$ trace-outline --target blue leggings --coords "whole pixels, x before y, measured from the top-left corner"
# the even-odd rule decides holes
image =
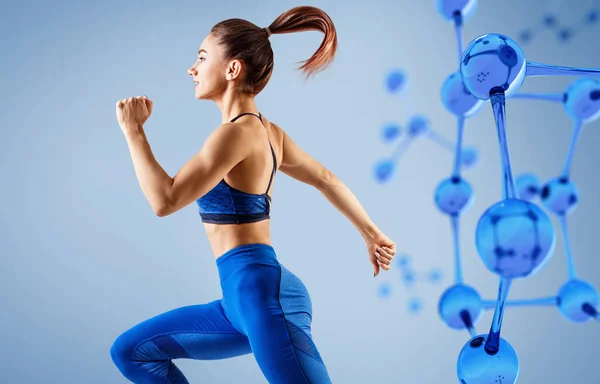
[[[121,334],[113,343],[110,352],[113,361],[121,373],[133,383],[163,384],[180,384],[189,383],[172,359],[184,358],[202,360],[224,359],[252,353],[268,382],[272,384],[315,384],[332,383],[311,335],[311,320],[312,306],[309,294],[302,281],[279,263],[272,246],[264,244],[246,244],[230,250],[216,260],[222,291],[222,298],[205,304],[180,307],[148,319]]]

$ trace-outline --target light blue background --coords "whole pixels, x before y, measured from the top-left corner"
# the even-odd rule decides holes
[[[118,99],[146,94],[155,102],[154,111],[145,127],[155,157],[171,176],[200,149],[204,139],[221,122],[220,112],[214,103],[196,101],[187,69],[193,64],[200,44],[215,22],[234,17],[245,18],[264,28],[282,12],[301,3],[286,0],[236,1],[177,1],[71,2],[20,1],[4,5],[0,18],[2,49],[0,128],[1,213],[0,218],[0,338],[2,383],[68,384],[128,382],[113,365],[108,350],[121,332],[145,319],[179,306],[207,302],[221,296],[217,272],[195,204],[165,218],[156,218],[138,186],[127,145],[115,118],[115,104]],[[453,276],[450,224],[433,204],[433,189],[451,170],[452,155],[429,140],[418,140],[406,154],[392,183],[379,186],[372,177],[374,163],[392,151],[379,140],[379,129],[386,120],[406,121],[409,115],[399,98],[386,94],[382,82],[389,68],[403,67],[411,77],[408,92],[414,111],[427,114],[437,132],[454,140],[456,120],[443,108],[439,95],[442,82],[457,66],[453,28],[436,13],[435,1],[388,1],[308,1],[331,15],[339,35],[339,51],[332,66],[304,85],[302,74],[294,69],[317,49],[323,35],[315,32],[271,36],[276,65],[270,84],[256,99],[260,111],[283,128],[305,150],[329,168],[352,189],[378,226],[397,242],[399,252],[412,254],[417,269],[444,268],[443,285],[418,287],[426,303],[420,316],[406,311],[407,296],[396,268],[374,279],[363,240],[354,227],[315,190],[279,173],[275,181],[271,237],[281,262],[301,278],[311,292],[314,308],[313,334],[334,383],[455,383],[457,354],[468,339],[467,332],[448,329],[437,316],[437,300]],[[572,324],[553,307],[507,309],[502,334],[518,352],[521,365],[520,383],[596,383],[599,323]],[[559,173],[567,151],[572,124],[559,104],[509,99],[507,103],[508,138],[515,172],[532,171],[545,180]],[[475,251],[474,230],[481,212],[501,198],[499,154],[491,107],[487,106],[466,125],[465,143],[481,150],[480,164],[464,173],[476,192],[476,200],[461,222],[464,278],[487,299],[496,297],[498,278],[486,270]],[[569,220],[575,263],[581,278],[600,288],[598,248],[600,122],[586,126],[577,147],[572,176],[580,191],[581,203]],[[516,37],[521,28],[539,21],[546,1],[483,1],[465,27],[465,44],[483,33],[497,32]],[[600,66],[599,28],[586,28],[569,44],[560,44],[547,33],[523,47],[530,61],[582,67]],[[266,383],[252,355],[219,361],[176,360],[191,383]],[[567,277],[563,243],[559,236],[553,260],[536,277],[514,282],[509,298],[553,296]],[[524,91],[562,92],[574,78],[531,78],[524,83]],[[566,23],[579,20],[592,2],[584,0],[560,9]],[[393,282],[393,297],[384,302],[375,295],[379,283]],[[477,326],[479,332],[488,332],[491,316],[488,311]]]

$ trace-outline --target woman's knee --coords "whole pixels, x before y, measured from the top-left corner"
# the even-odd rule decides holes
[[[110,355],[114,364],[120,369],[118,370],[124,371],[129,365],[133,364],[134,358],[134,351],[137,343],[138,342],[131,337],[131,333],[129,331],[123,333],[116,338],[113,343],[110,349]]]

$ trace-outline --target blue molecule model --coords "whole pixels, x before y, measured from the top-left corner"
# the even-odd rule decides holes
[[[417,314],[416,313],[420,312],[423,306],[422,301],[421,299],[414,297],[410,299],[408,305],[409,312],[413,313]]]
[[[587,304],[595,308],[598,304],[598,294],[595,288],[586,282],[576,279],[571,279],[564,284],[559,290],[557,303],[560,311],[568,320],[575,322],[584,322],[593,318],[589,313],[584,310],[584,305]]]
[[[579,193],[577,187],[567,177],[560,177],[549,180],[542,188],[540,194],[540,198],[543,205],[551,212],[559,216],[565,215],[574,210],[579,200]]]
[[[391,122],[383,125],[381,132],[381,136],[384,143],[391,143],[400,137],[401,133],[401,128],[398,124]]]
[[[463,167],[468,168],[472,167],[477,164],[477,162],[479,158],[479,152],[476,148],[470,147],[466,147],[461,150],[461,163]]]
[[[390,283],[386,282],[382,283],[381,283],[378,288],[378,296],[383,299],[387,298],[390,296],[392,287]]]
[[[467,328],[462,314],[465,310],[469,315],[470,321],[473,325],[477,323],[482,315],[484,308],[482,299],[475,289],[469,286],[462,284],[457,284],[448,288],[441,296],[438,305],[438,312],[443,321],[448,327],[461,330]]]
[[[473,201],[473,190],[469,183],[468,183],[458,176],[454,176],[441,181],[436,188],[434,196],[434,200],[436,205],[441,212],[451,216],[459,215],[462,211],[470,206]]]
[[[461,384],[514,384],[517,380],[519,373],[519,363],[517,355],[512,346],[504,339],[500,337],[499,351],[493,355],[488,354],[485,350],[485,345],[488,335],[480,335],[474,337],[466,343],[459,354],[457,362],[457,374]]]
[[[529,276],[534,274],[542,268],[550,258],[554,250],[556,238],[553,226],[548,216],[536,204],[518,199],[506,199],[495,204],[486,210],[479,220],[476,230],[476,248],[481,259],[489,270],[505,278],[510,279]]]
[[[427,275],[427,280],[432,283],[438,283],[442,280],[443,276],[443,271],[440,269],[434,269],[430,271],[429,271]]]
[[[526,72],[526,61],[524,53],[518,44],[509,37],[499,34],[488,34],[479,37],[472,41],[465,50],[462,57],[460,69],[463,82],[471,94],[482,100],[489,100],[491,92],[503,91],[507,99],[518,91],[524,80]]]
[[[443,83],[441,91],[441,99],[446,109],[454,115],[468,117],[473,115],[478,112],[483,104],[483,101],[473,96],[463,84],[460,72],[455,72],[448,77]]]
[[[519,198],[523,200],[530,201],[537,197],[540,192],[541,188],[539,179],[534,175],[529,173],[525,173],[520,175],[516,178],[516,186]]]
[[[383,159],[378,162],[375,166],[374,175],[376,181],[382,184],[390,180],[395,170],[396,166],[395,162],[390,159]]]
[[[407,83],[407,77],[405,72],[399,69],[391,70],[386,77],[385,82],[386,88],[388,92],[397,94],[401,93],[405,90]]]
[[[413,115],[409,120],[407,126],[407,133],[411,138],[415,138],[422,135],[426,133],[430,130],[430,123],[426,116],[420,115]]]
[[[567,88],[564,105],[566,111],[573,120],[584,122],[590,122],[600,117],[600,80],[589,78],[582,78],[575,81]]]
[[[475,11],[477,6],[477,0],[436,0],[437,9],[438,13],[445,19],[449,21],[455,21],[456,16],[460,16],[461,21],[463,22],[470,18]]]

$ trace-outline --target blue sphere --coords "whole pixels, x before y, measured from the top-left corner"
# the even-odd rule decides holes
[[[395,258],[399,268],[402,269],[409,267],[411,265],[412,261],[411,257],[407,254],[400,254],[402,255],[397,255]]]
[[[591,25],[596,23],[598,19],[598,15],[599,13],[597,9],[592,9],[586,14],[585,19],[586,24]]]
[[[407,126],[408,135],[413,138],[420,136],[428,132],[430,128],[430,123],[426,116],[420,115],[413,115],[409,120]]]
[[[385,299],[389,297],[391,293],[391,288],[392,288],[390,283],[385,282],[385,283],[380,284],[380,285],[378,288],[378,295],[380,298]]]
[[[522,200],[530,201],[534,199],[540,192],[540,182],[538,178],[534,175],[529,173],[525,173],[520,175],[516,178],[516,186],[519,198]]]
[[[401,273],[401,280],[404,285],[408,287],[412,286],[416,281],[416,277],[415,272],[411,269],[403,269]]]
[[[473,192],[470,184],[459,177],[452,177],[446,179],[439,183],[436,189],[434,197],[435,203],[439,210],[447,215],[456,216],[471,205],[473,201]]]
[[[558,25],[558,21],[556,17],[556,16],[551,13],[546,13],[543,18],[542,21],[545,27],[551,29],[557,26]]]
[[[530,42],[533,36],[532,31],[528,29],[524,30],[519,33],[519,39],[521,42],[526,44],[526,43]]]
[[[575,81],[567,88],[566,92],[564,105],[567,112],[572,119],[584,122],[590,122],[600,117],[600,80],[589,78],[582,78]]]
[[[553,213],[560,216],[568,214],[574,210],[579,200],[579,192],[575,184],[565,177],[560,177],[549,180],[543,187],[540,192],[540,198],[544,207]]]
[[[460,72],[455,72],[448,77],[443,83],[441,91],[441,99],[444,105],[449,112],[457,116],[461,116],[468,117],[473,115],[478,112],[483,104],[483,101],[473,96],[463,84]]]
[[[405,90],[407,83],[407,77],[405,71],[398,69],[390,71],[386,77],[385,85],[388,92],[393,93],[401,93]]]
[[[476,230],[476,248],[481,259],[489,270],[505,278],[509,279],[533,275],[543,267],[552,255],[555,245],[555,232],[549,217],[535,204],[519,199],[506,199],[495,204],[486,210],[479,220]]]
[[[470,18],[475,11],[477,6],[477,0],[436,0],[437,9],[438,13],[445,19],[449,21],[454,21],[457,14],[461,16],[462,22],[463,22]]]
[[[395,170],[396,166],[395,162],[390,159],[383,159],[378,162],[375,166],[374,175],[376,181],[382,184],[390,180]]]
[[[517,380],[519,372],[519,363],[517,354],[511,345],[504,339],[500,337],[499,351],[493,355],[489,355],[485,350],[485,343],[487,339],[488,335],[480,335],[474,337],[466,343],[459,354],[457,362],[457,375],[461,383],[468,384],[514,384]]]
[[[573,36],[575,32],[570,28],[567,27],[560,29],[557,34],[557,37],[560,42],[566,42],[570,40]]]
[[[443,277],[443,270],[439,269],[433,269],[428,272],[427,277],[428,281],[432,283],[437,283],[441,281]]]
[[[449,327],[455,329],[465,329],[466,326],[461,316],[461,312],[466,311],[469,315],[473,325],[477,324],[483,313],[483,302],[477,291],[471,287],[463,284],[457,284],[448,288],[441,296],[438,305],[438,312],[444,323]]]
[[[461,165],[466,168],[470,168],[476,164],[479,158],[479,152],[476,148],[470,147],[466,147],[462,149],[461,154]]]
[[[391,122],[384,124],[382,128],[381,133],[382,140],[386,143],[390,143],[397,139],[401,134],[401,128],[398,124]]]
[[[557,303],[560,311],[568,320],[575,322],[584,322],[593,318],[582,309],[583,305],[587,303],[593,307],[596,307],[598,303],[598,294],[595,288],[586,282],[576,279],[571,279],[562,286],[559,291]]]
[[[491,93],[503,91],[506,99],[517,92],[523,83],[526,71],[526,61],[524,53],[518,44],[509,37],[499,34],[488,34],[479,37],[472,41],[465,50],[462,57],[460,69],[463,82],[471,94],[482,100],[489,100]]]
[[[422,300],[418,298],[414,297],[410,299],[408,304],[408,308],[411,313],[419,313],[422,308],[423,307]]]

